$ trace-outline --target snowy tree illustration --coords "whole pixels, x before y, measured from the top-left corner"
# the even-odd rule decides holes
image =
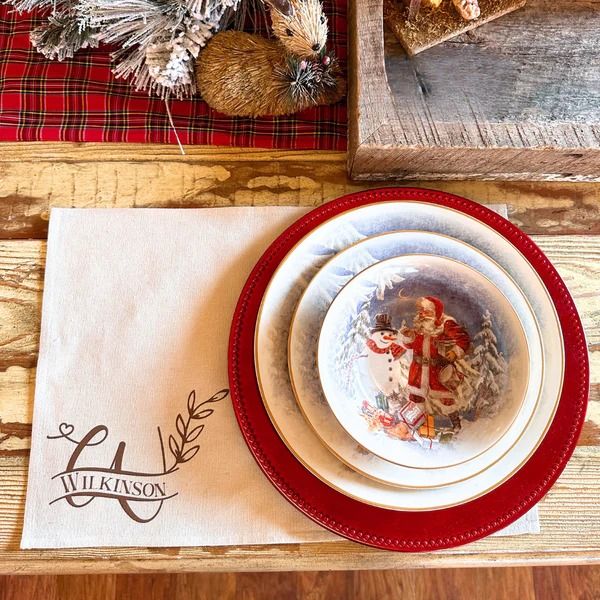
[[[371,319],[368,309],[369,304],[365,302],[351,319],[350,326],[346,332],[342,332],[337,342],[336,361],[342,367],[345,378],[344,384],[347,390],[353,389],[353,364],[360,356],[365,354],[365,342],[370,337]]]
[[[473,397],[473,407],[478,416],[491,416],[496,413],[499,407],[498,402],[506,380],[507,366],[506,361],[502,353],[497,350],[497,338],[493,331],[491,314],[487,309],[483,315],[482,328],[475,336],[473,354],[470,366],[480,373],[474,382]]]

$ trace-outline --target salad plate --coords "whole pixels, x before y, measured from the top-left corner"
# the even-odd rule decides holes
[[[405,231],[385,234],[368,238],[337,254],[313,278],[298,303],[291,322],[288,353],[291,384],[299,406],[307,421],[321,440],[340,460],[364,475],[381,482],[402,487],[437,487],[465,479],[487,468],[501,457],[523,433],[538,403],[543,373],[543,351],[537,322],[529,304],[509,275],[483,254],[465,243],[442,235],[419,231]],[[322,322],[334,298],[350,275],[354,275],[378,262],[399,255],[407,256],[424,252],[463,261],[472,265],[490,279],[509,300],[522,323],[529,348],[529,358],[524,364],[529,372],[529,381],[523,406],[506,437],[491,451],[485,452],[470,463],[439,469],[410,468],[391,463],[365,450],[342,427],[332,413],[323,395],[319,380],[315,376],[317,364],[317,342]],[[377,317],[361,310],[356,312],[350,321],[355,323],[350,342],[341,344],[333,355],[344,371],[359,366],[368,371],[369,356],[368,345]],[[398,427],[399,419],[393,398],[383,409],[381,395],[376,389],[374,399],[359,410],[360,416],[381,434],[385,434],[396,445],[402,437],[415,439],[404,427]],[[405,382],[410,363],[406,352],[392,364]],[[429,447],[430,438],[422,436],[418,443]],[[411,304],[404,299],[401,305],[410,310]],[[348,382],[348,373],[340,377],[340,382]],[[469,377],[471,385],[476,386],[478,382]],[[507,374],[498,377],[498,385]]]

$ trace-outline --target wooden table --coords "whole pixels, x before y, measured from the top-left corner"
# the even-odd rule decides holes
[[[591,395],[587,419],[579,445],[567,469],[540,505],[541,534],[504,538],[493,537],[455,549],[425,554],[399,554],[370,549],[350,542],[211,548],[147,548],[19,551],[25,494],[39,330],[48,216],[50,207],[190,207],[275,204],[314,206],[350,191],[365,189],[369,184],[348,181],[344,153],[286,152],[205,148],[190,148],[186,157],[179,156],[176,148],[150,145],[0,144],[0,573],[297,570],[438,567],[586,563],[600,561],[600,183],[518,182],[422,182],[417,185],[454,192],[480,202],[508,203],[510,219],[531,235],[555,264],[573,294],[586,328],[591,360]]]

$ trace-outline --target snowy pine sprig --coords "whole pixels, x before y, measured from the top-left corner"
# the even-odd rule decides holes
[[[48,13],[46,22],[32,31],[30,36],[32,44],[38,51],[48,58],[62,60],[73,57],[74,53],[80,49],[90,47],[97,47],[99,43],[97,32],[78,11],[78,0],[5,0],[4,3],[12,5],[19,12],[38,10]]]
[[[130,79],[136,89],[149,91],[163,97],[174,96],[180,98],[196,92],[194,65],[200,50],[221,26],[225,16],[238,8],[240,0],[3,0],[20,11],[42,10],[48,13],[46,22],[31,33],[32,45],[47,57],[61,60],[72,56],[79,48],[95,47],[101,42],[119,47],[112,55],[114,63],[113,71],[117,77]]]
[[[94,48],[99,46],[98,30],[90,26],[82,19],[68,12],[57,13],[50,14],[46,24],[35,29],[31,32],[30,37],[33,47],[49,59],[57,59],[61,61],[67,58],[72,58],[78,50],[90,47]]]
[[[42,9],[51,8],[56,11],[62,11],[66,9],[74,8],[78,1],[79,0],[10,0],[3,3],[9,4],[15,7],[18,12],[28,12],[37,9]]]

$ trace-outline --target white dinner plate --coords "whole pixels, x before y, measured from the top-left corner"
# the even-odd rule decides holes
[[[556,408],[562,386],[564,355],[562,336],[554,306],[537,272],[513,245],[495,230],[474,218],[456,210],[428,203],[406,201],[375,203],[347,211],[320,225],[298,243],[280,264],[265,293],[258,316],[255,334],[255,359],[257,378],[265,406],[278,433],[295,456],[313,473],[338,491],[366,503],[398,510],[433,510],[463,503],[491,491],[518,470],[543,439]],[[293,310],[301,294],[311,279],[327,260],[341,250],[367,237],[397,230],[419,230],[441,233],[462,240],[486,254],[510,274],[531,305],[539,323],[544,348],[552,349],[545,354],[545,369],[539,403],[523,435],[501,460],[488,469],[466,480],[442,487],[421,489],[396,488],[372,480],[351,469],[327,449],[304,418],[295,401],[287,369],[287,338]]]

